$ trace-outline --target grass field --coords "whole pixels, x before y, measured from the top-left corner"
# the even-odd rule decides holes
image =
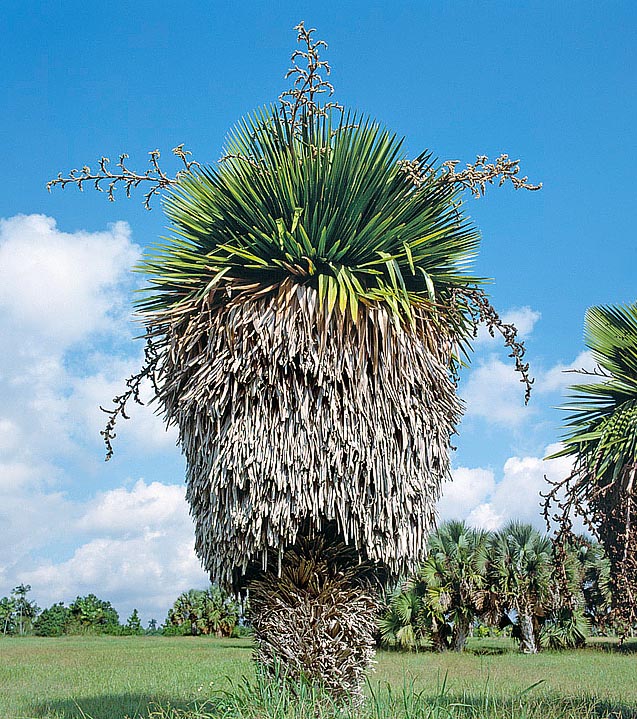
[[[122,719],[126,717],[173,716],[242,681],[243,676],[252,684],[241,692],[245,701],[254,705],[252,716],[264,716],[254,679],[249,641],[180,637],[68,637],[57,639],[0,639],[0,719]],[[610,644],[600,644],[581,651],[524,656],[517,654],[507,640],[474,640],[465,655],[423,653],[414,655],[381,652],[368,689],[377,696],[368,709],[368,716],[379,717],[525,717],[542,718],[619,717],[637,719],[637,641],[620,653]],[[225,716],[220,704],[213,712],[207,704],[206,716]]]

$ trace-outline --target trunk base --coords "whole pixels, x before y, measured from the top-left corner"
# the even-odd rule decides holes
[[[378,601],[368,578],[371,567],[359,564],[355,553],[343,544],[328,543],[323,538],[300,540],[295,547],[284,554],[280,574],[276,569],[263,572],[249,584],[250,609],[256,644],[255,659],[270,675],[294,688],[294,683],[307,682],[326,691],[332,698],[344,703],[360,703],[365,675],[373,663]]]

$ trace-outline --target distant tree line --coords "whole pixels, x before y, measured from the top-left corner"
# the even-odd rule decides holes
[[[601,546],[583,537],[575,537],[568,547],[565,560],[556,565],[552,540],[526,523],[512,522],[496,533],[474,529],[459,521],[448,521],[429,537],[427,558],[415,575],[401,584],[388,596],[384,613],[380,621],[380,643],[386,647],[407,650],[426,649],[463,651],[470,633],[489,634],[510,633],[519,643],[520,651],[533,654],[542,648],[573,648],[583,646],[589,633],[606,634],[613,629],[611,619],[610,566]]]
[[[218,637],[229,637],[241,633],[240,627],[243,623],[243,617],[245,609],[239,602],[215,585],[211,585],[207,590],[198,590],[192,589],[181,594],[174,603],[168,614],[163,630],[163,634],[198,635],[210,635]]]
[[[509,634],[518,641],[521,651],[532,654],[543,648],[569,648],[582,646],[589,634],[606,635],[614,630],[611,615],[610,565],[600,544],[581,536],[570,543],[565,561],[555,565],[553,540],[526,524],[512,522],[497,533],[474,529],[459,520],[443,523],[429,538],[427,558],[414,576],[402,582],[386,597],[379,621],[379,643],[387,648],[412,651],[427,648],[443,651],[462,651],[470,634],[479,636]],[[191,589],[178,595],[161,626],[154,618],[143,628],[136,608],[123,625],[113,605],[92,594],[77,598],[68,607],[61,601],[43,610],[27,598],[32,587],[22,584],[0,600],[0,631],[2,635],[22,635],[55,636],[85,634],[134,635],[150,634],[230,637],[245,633],[248,607],[213,584],[206,590]],[[568,585],[568,592],[563,591],[564,578]]]
[[[79,596],[67,607],[62,601],[42,610],[27,596],[31,589],[30,585],[22,584],[12,590],[11,595],[0,599],[0,636],[20,636],[31,635],[51,637],[86,634],[127,635],[159,634],[170,635],[211,635],[221,637],[237,633],[241,615],[241,605],[216,586],[212,586],[206,590],[190,590],[180,595],[169,612],[164,624],[160,626],[156,619],[151,619],[144,630],[137,609],[133,610],[125,623],[121,625],[118,613],[109,601],[101,600],[94,594]]]

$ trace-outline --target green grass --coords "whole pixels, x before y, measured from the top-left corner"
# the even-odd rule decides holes
[[[0,719],[118,719],[151,715],[155,719],[226,717],[316,719],[335,715],[330,709],[317,710],[311,696],[302,708],[254,677],[249,640],[222,640],[181,637],[72,637],[56,639],[0,639]],[[580,651],[523,656],[516,653],[509,640],[474,640],[465,655],[422,653],[413,655],[381,652],[367,692],[373,695],[362,714],[371,719],[401,719],[461,717],[480,719],[524,717],[530,719],[578,719],[586,717],[618,717],[637,719],[637,641],[619,653],[612,644],[599,644]]]

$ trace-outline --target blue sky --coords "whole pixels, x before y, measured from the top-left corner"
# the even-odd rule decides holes
[[[460,389],[468,404],[454,459],[455,482],[447,488],[440,507],[442,516],[459,516],[491,528],[516,515],[540,525],[537,495],[545,473],[558,477],[569,464],[541,462],[549,446],[558,441],[562,392],[572,378],[561,370],[591,364],[581,340],[584,311],[589,305],[635,301],[636,248],[632,214],[635,204],[637,11],[631,2],[398,2],[280,2],[83,3],[70,1],[15,3],[1,11],[3,88],[0,92],[0,168],[3,179],[0,206],[0,597],[21,581],[30,583],[41,606],[92,591],[112,601],[124,618],[136,605],[144,617],[162,619],[178,591],[206,583],[192,550],[193,532],[183,500],[183,463],[173,439],[146,408],[120,429],[114,460],[104,465],[99,431],[103,418],[98,408],[118,392],[125,377],[136,368],[141,350],[129,319],[131,295],[140,278],[128,272],[147,244],[166,232],[160,204],[146,213],[140,196],[109,203],[104,195],[72,188],[47,194],[45,183],[60,172],[127,151],[131,167],[144,169],[149,151],[159,147],[169,169],[174,168],[169,150],[183,141],[200,162],[217,162],[227,130],[245,113],[278,97],[295,43],[294,24],[303,19],[330,43],[327,53],[339,102],[377,117],[405,139],[409,156],[428,148],[440,158],[472,162],[477,154],[520,157],[523,173],[545,185],[540,193],[495,189],[465,207],[484,235],[476,273],[494,278],[490,296],[503,315],[516,319],[524,333],[537,389],[528,408],[522,405],[522,390],[499,343],[481,337]]]

